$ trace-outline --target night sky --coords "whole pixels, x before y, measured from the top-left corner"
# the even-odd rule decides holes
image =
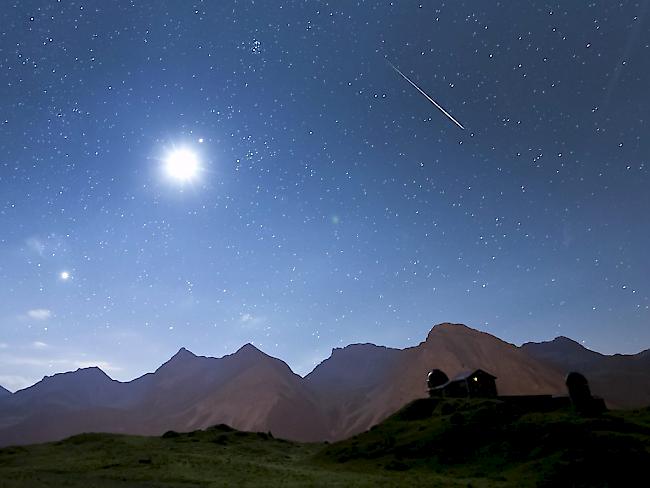
[[[650,347],[650,195],[650,2],[322,1],[16,0],[3,2],[0,17],[0,383],[13,391],[55,372],[97,364],[114,378],[126,380],[156,368],[183,345],[198,354],[222,356],[250,341],[304,375],[335,348],[357,341],[403,347],[420,343],[435,322],[462,322],[515,343],[567,335],[598,351],[631,353]],[[466,127],[460,129],[392,68],[390,61]]]

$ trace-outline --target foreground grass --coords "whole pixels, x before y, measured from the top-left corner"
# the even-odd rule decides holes
[[[399,473],[381,470],[376,472],[354,469],[340,469],[313,459],[324,444],[301,444],[275,439],[263,433],[244,433],[222,426],[206,430],[160,438],[103,434],[82,434],[60,442],[29,446],[0,449],[0,487],[110,487],[271,486],[407,486]],[[446,479],[432,472],[414,475],[408,481],[426,485],[463,486],[468,484]]]
[[[521,411],[505,403],[489,400],[464,401],[460,400],[435,401],[427,399],[415,401],[370,431],[324,448],[315,457],[331,462],[370,470],[382,466],[405,472],[432,471],[451,479],[462,476],[472,479],[481,479],[492,485],[551,487],[582,487],[647,486],[638,482],[650,483],[647,470],[650,465],[650,409],[627,412],[611,412],[591,417],[580,416],[570,409],[542,413]]]
[[[184,434],[169,433],[161,437],[145,437],[104,434],[84,434],[55,443],[0,449],[0,487],[77,487],[304,486],[446,486],[454,487],[575,486],[634,486],[650,465],[650,410],[610,413],[594,418],[582,418],[568,410],[549,413],[523,413],[495,401],[445,401],[421,400],[413,403],[368,432],[335,444],[302,444],[276,439],[264,433],[244,433],[222,426]]]

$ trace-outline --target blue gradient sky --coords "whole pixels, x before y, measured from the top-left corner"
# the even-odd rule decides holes
[[[115,378],[129,379],[155,368],[183,345],[198,354],[221,356],[249,341],[304,374],[336,347],[359,341],[402,347],[422,341],[434,322],[462,322],[516,343],[567,335],[601,352],[635,352],[650,347],[649,174],[650,137],[650,27],[647,2],[607,2],[505,2],[135,1],[128,2],[20,0],[0,10],[0,382],[13,391],[49,374],[97,363]],[[181,147],[196,151],[203,168],[190,185],[170,180],[162,170],[169,151]],[[389,67],[386,57],[467,127],[459,129]]]

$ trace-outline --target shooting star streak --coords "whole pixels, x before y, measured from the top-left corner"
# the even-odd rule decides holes
[[[452,121],[461,129],[465,130],[465,127],[459,122],[448,112],[417,85],[403,73],[392,63],[388,59],[387,61],[390,66],[403,78],[407,81],[415,88],[425,97],[437,108]]]

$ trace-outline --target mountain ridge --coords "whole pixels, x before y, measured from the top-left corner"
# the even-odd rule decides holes
[[[84,370],[96,370],[100,371],[111,380],[122,384],[130,383],[153,373],[178,356],[202,359],[220,359],[227,356],[231,356],[244,349],[251,348],[268,357],[272,357],[251,343],[246,343],[234,352],[223,356],[205,356],[196,354],[185,346],[181,346],[179,350],[152,372],[145,373],[140,376],[127,380],[121,380],[113,378],[98,366],[91,366],[68,371],[63,371],[44,376],[43,379]],[[431,334],[436,329],[446,328],[450,326],[468,330],[491,337],[497,337],[489,333],[470,327],[464,324],[449,322],[442,322],[433,326],[427,334],[427,339],[414,346],[408,346],[403,349],[368,342],[358,343],[352,343],[342,347],[333,347],[330,352],[330,356],[325,358],[309,372],[301,377],[305,378],[312,374],[319,365],[331,358],[333,354],[360,346],[372,346],[392,350],[403,350],[413,348],[426,342]],[[639,357],[650,357],[650,348],[642,350],[636,353],[617,353],[607,354],[587,348],[574,339],[561,335],[552,339],[541,341],[530,341],[522,343],[518,348],[526,348],[540,345],[553,344],[558,342],[574,344],[583,350],[598,356],[608,358],[622,357],[626,358]],[[0,396],[12,392],[0,385]],[[28,389],[40,382],[37,382],[29,386],[16,390],[16,392]],[[274,358],[286,363],[281,358]]]
[[[462,370],[480,368],[495,374],[500,394],[564,394],[567,369],[579,364],[589,379],[595,378],[594,392],[603,396],[611,405],[633,407],[646,400],[644,395],[621,385],[620,374],[633,374],[635,384],[644,385],[650,381],[650,368],[643,370],[650,355],[606,356],[585,349],[579,344],[563,337],[546,343],[528,343],[518,347],[488,333],[475,330],[462,324],[443,323],[434,326],[420,344],[403,349],[360,343],[332,349],[332,353],[304,377],[298,375],[283,361],[267,354],[248,342],[233,353],[219,358],[200,356],[183,347],[153,372],[126,382],[118,382],[96,367],[49,376],[29,387],[8,395],[0,395],[0,445],[48,441],[87,431],[158,435],[168,430],[189,431],[224,423],[241,430],[270,431],[276,436],[299,441],[335,441],[362,432],[382,421],[410,401],[427,396],[426,375],[433,368],[443,369],[450,378]],[[601,376],[611,382],[617,380],[611,396],[602,395]],[[581,358],[563,358],[567,351],[572,351]]]

